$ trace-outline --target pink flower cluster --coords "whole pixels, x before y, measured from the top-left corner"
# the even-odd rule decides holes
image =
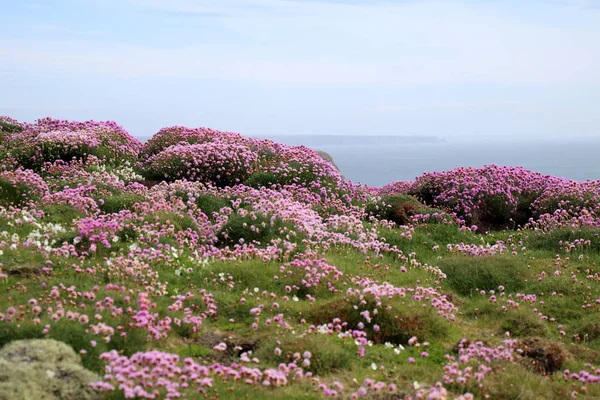
[[[454,313],[458,310],[454,304],[448,300],[446,296],[440,293],[433,288],[427,287],[420,287],[410,288],[396,287],[388,283],[384,283],[380,285],[375,284],[365,287],[362,291],[362,295],[373,295],[377,301],[379,301],[397,296],[403,298],[408,296],[414,300],[420,302],[429,301],[429,304],[432,308],[437,309],[437,314],[451,321],[455,319]],[[348,292],[351,293],[353,289],[349,289]]]
[[[280,364],[277,369],[262,369],[249,367],[235,363],[228,366],[216,363],[208,366],[200,365],[190,358],[185,358],[182,362],[178,355],[156,351],[140,352],[128,357],[119,355],[117,351],[113,350],[100,356],[106,363],[106,373],[101,381],[91,383],[90,386],[98,390],[107,391],[120,390],[126,398],[139,398],[152,399],[165,398],[170,399],[182,397],[184,393],[197,392],[204,393],[215,384],[215,380],[226,382],[237,382],[249,386],[256,386],[279,387],[288,385],[292,381],[304,379],[311,376],[294,363],[286,364]]]
[[[489,373],[493,372],[493,363],[500,361],[505,361],[513,364],[518,359],[517,344],[516,340],[505,340],[504,344],[497,347],[486,347],[483,342],[469,343],[464,338],[459,345],[459,349],[458,358],[450,355],[445,355],[449,362],[444,368],[443,383],[450,384],[463,385],[473,382],[481,382]]]
[[[174,145],[153,156],[148,159],[148,170],[154,176],[170,181],[183,179],[213,184],[220,187],[233,186],[240,183],[255,170],[258,159],[257,155],[249,148],[245,146],[223,141],[192,144]]]
[[[46,162],[52,162],[56,160],[63,160],[69,162],[73,160],[86,160],[88,156],[97,156],[106,162],[119,164],[127,160],[135,161],[142,146],[140,141],[134,138],[121,127],[114,122],[102,122],[92,121],[80,122],[43,118],[32,124],[21,124],[23,132],[10,134],[6,145],[8,156],[16,158],[22,166],[40,168]]]
[[[49,192],[49,187],[42,177],[31,170],[19,168],[13,171],[9,170],[0,173],[0,179],[6,180],[14,185],[23,184],[27,186],[28,190],[27,196],[34,195],[32,196],[42,197]]]
[[[429,204],[443,208],[471,222],[478,221],[519,224],[525,225],[532,216],[538,218],[544,214],[551,214],[559,210],[566,210],[576,215],[581,215],[585,210],[595,215],[599,212],[600,182],[578,182],[542,174],[519,167],[489,165],[481,168],[461,167],[448,171],[422,174],[413,182],[404,181],[394,182],[381,189],[381,194],[412,194]]]
[[[400,180],[402,181],[395,181],[388,184],[384,186],[380,189],[378,194],[382,196],[387,195],[402,194],[406,194],[412,191],[413,187],[414,187],[415,183],[414,181]]]
[[[247,139],[237,133],[221,131],[209,128],[189,128],[181,126],[164,127],[145,143],[142,152],[143,158],[146,159],[152,156],[160,153],[165,150],[170,146],[186,144],[199,144],[207,142],[220,141],[226,141],[232,143],[245,144]]]

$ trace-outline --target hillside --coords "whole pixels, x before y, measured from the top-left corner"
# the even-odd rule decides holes
[[[330,397],[344,399],[531,399],[600,398],[600,182],[577,182],[544,175],[518,167],[490,166],[424,174],[413,181],[398,181],[378,189],[348,182],[328,159],[313,150],[206,128],[167,127],[143,144],[115,122],[39,120],[31,124],[0,116],[0,292],[0,399],[233,398],[304,399]]]

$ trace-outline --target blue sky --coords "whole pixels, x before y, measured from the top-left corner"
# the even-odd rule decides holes
[[[452,139],[482,139],[493,137],[516,139],[572,136],[599,137],[600,129],[600,0],[526,0],[516,1],[452,0],[439,1],[315,0],[20,0],[0,0],[4,23],[0,25],[0,113],[29,121],[46,116],[73,119],[116,120],[133,134],[147,137],[162,127],[172,125],[205,126],[252,135],[319,134],[431,135]]]

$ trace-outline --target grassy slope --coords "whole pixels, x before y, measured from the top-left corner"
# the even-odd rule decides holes
[[[300,274],[275,281],[281,263],[253,261],[222,262],[214,261],[204,268],[193,267],[190,273],[177,274],[168,264],[158,268],[160,279],[168,282],[169,293],[183,293],[191,288],[204,287],[214,294],[219,310],[218,317],[206,320],[201,331],[196,333],[183,329],[165,339],[145,344],[143,332],[92,348],[87,334],[75,322],[53,326],[49,336],[71,344],[76,351],[87,350],[83,360],[85,366],[101,374],[103,368],[97,356],[111,347],[118,348],[129,354],[142,349],[158,349],[194,357],[203,363],[235,361],[236,353],[216,353],[211,347],[222,341],[251,350],[259,358],[261,367],[275,366],[286,360],[286,355],[310,349],[313,354],[311,369],[325,382],[339,381],[356,390],[355,378],[360,382],[367,377],[396,383],[401,391],[417,383],[431,385],[442,378],[445,353],[455,354],[459,339],[480,340],[489,346],[500,345],[508,330],[516,338],[538,337],[558,345],[566,359],[558,372],[541,374],[533,359],[525,357],[518,365],[498,364],[483,386],[453,387],[456,393],[467,391],[497,399],[565,398],[581,386],[562,380],[562,369],[578,370],[585,367],[585,362],[597,362],[600,348],[600,330],[597,307],[583,309],[582,305],[594,302],[600,293],[600,284],[595,276],[599,272],[600,254],[595,248],[567,254],[559,249],[556,237],[523,232],[513,233],[517,253],[482,257],[451,255],[446,249],[446,244],[494,242],[499,239],[506,241],[511,233],[501,232],[486,237],[472,233],[459,232],[456,227],[447,225],[418,226],[411,240],[399,238],[399,230],[381,232],[390,242],[396,244],[407,254],[414,252],[419,262],[440,266],[449,278],[440,282],[437,277],[422,269],[399,270],[402,264],[389,256],[376,260],[347,248],[330,249],[324,255],[329,262],[345,273],[343,280],[356,276],[369,277],[398,286],[413,287],[417,285],[437,287],[458,306],[457,320],[452,323],[439,319],[431,310],[422,309],[414,301],[393,301],[394,312],[402,318],[385,322],[385,329],[397,331],[396,340],[407,348],[398,354],[380,342],[367,348],[365,357],[358,358],[355,344],[332,335],[316,335],[298,336],[311,324],[321,324],[336,316],[346,321],[360,320],[346,304],[344,290],[333,294],[322,286],[310,290],[317,300],[312,304],[300,292],[297,300],[282,301],[286,284],[299,283]],[[51,287],[60,284],[90,287],[120,280],[101,274],[88,274],[74,271],[66,260],[54,259],[54,273],[48,276],[38,271],[44,260],[24,250],[17,252],[5,249],[3,257],[5,271],[13,271],[6,281],[0,281],[0,310],[41,296],[41,284]],[[262,398],[267,394],[274,398],[308,398],[319,397],[310,383],[299,383],[280,389],[249,388],[239,384],[216,384],[209,394],[219,394],[220,398]],[[25,321],[16,331],[13,326],[0,321],[0,345],[19,338],[42,337],[42,327]],[[260,304],[265,304],[261,320],[282,313],[293,329],[287,330],[262,323],[256,331],[251,328],[253,318],[248,311]],[[428,358],[419,358],[420,350],[406,345],[405,339],[413,335],[430,342]],[[515,293],[536,294],[538,301],[534,304],[521,303],[518,310],[507,306],[506,299],[516,300]],[[276,294],[281,308],[268,307],[275,301],[260,299],[262,291]],[[0,230],[23,235],[28,228],[3,226]],[[93,267],[108,253],[101,253],[84,264]],[[600,395],[599,387],[589,386],[587,396],[595,398]],[[157,305],[159,311],[167,315],[169,302],[165,300]],[[555,322],[540,319],[538,313],[554,318]],[[496,302],[491,302],[489,290],[495,290]],[[276,346],[282,349],[282,356],[276,356],[273,351]],[[505,294],[500,296],[499,285],[507,287]],[[417,358],[414,364],[408,362],[409,357]],[[245,297],[247,301],[240,304],[239,297]],[[135,282],[119,282],[130,286]]]

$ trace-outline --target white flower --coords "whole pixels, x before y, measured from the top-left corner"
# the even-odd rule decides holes
[[[373,362],[371,365],[371,367],[373,370],[377,370],[377,365]]]

